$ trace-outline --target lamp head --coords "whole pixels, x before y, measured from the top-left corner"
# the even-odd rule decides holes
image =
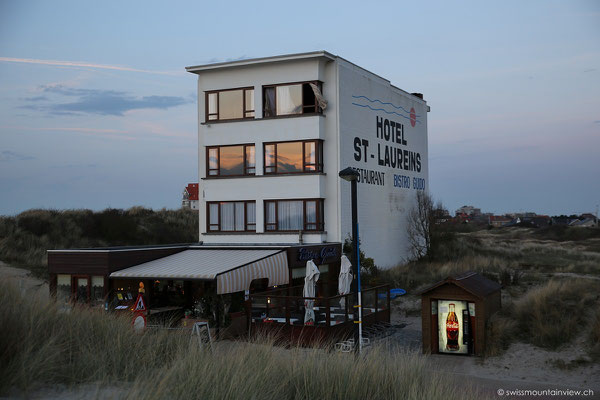
[[[354,169],[350,167],[348,167],[339,172],[339,177],[347,181],[354,181],[358,179],[359,175],[359,173]]]

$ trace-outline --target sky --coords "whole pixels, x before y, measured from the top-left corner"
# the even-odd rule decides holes
[[[127,208],[138,205],[154,208],[179,208],[182,190],[188,182],[197,182],[197,138],[196,75],[186,73],[184,67],[215,62],[319,50],[329,51],[384,77],[407,92],[422,92],[432,110],[428,115],[430,193],[452,212],[466,203],[494,213],[529,211],[551,215],[594,212],[600,200],[600,1],[590,1],[416,2],[352,1],[305,3],[273,1],[252,2],[66,1],[0,1],[0,215],[12,215],[31,208]]]

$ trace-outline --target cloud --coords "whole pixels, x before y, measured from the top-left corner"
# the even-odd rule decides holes
[[[71,61],[51,60],[29,59],[22,58],[0,57],[0,61],[9,62],[34,64],[52,66],[82,67],[84,68],[103,69],[116,70],[121,71],[136,72],[165,75],[179,75],[183,74],[183,71],[181,72],[154,71],[132,68],[124,66],[100,64],[80,61]]]
[[[592,69],[587,69],[583,71],[585,73],[590,72],[594,72],[597,70],[594,68],[590,68]]]
[[[48,97],[44,96],[35,96],[37,97],[33,97],[25,98],[24,100],[33,102],[40,101],[48,100]]]
[[[45,93],[56,94],[68,97],[77,97],[75,101],[67,103],[52,104],[48,103],[44,104],[39,104],[38,100],[29,100],[37,103],[21,106],[24,108],[39,111],[44,111],[54,115],[70,115],[93,114],[122,116],[126,111],[141,109],[164,109],[190,103],[189,99],[177,96],[152,96],[136,97],[120,91],[76,88],[72,88],[61,85],[56,85],[52,86],[44,86],[41,88]]]
[[[8,150],[3,150],[5,151],[0,151],[0,162],[5,161],[16,161],[31,160],[35,159],[34,157],[15,152]]]
[[[251,58],[250,57],[246,55],[242,55],[242,56],[230,58],[223,59],[219,58],[211,58],[207,63],[209,64],[227,62],[239,61],[243,60]]]

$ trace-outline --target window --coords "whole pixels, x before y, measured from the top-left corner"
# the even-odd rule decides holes
[[[69,304],[72,295],[71,280],[71,275],[61,274],[57,274],[57,286],[56,295],[58,304],[62,306]]]
[[[91,281],[92,285],[91,296],[91,301],[93,305],[100,306],[104,305],[104,276],[92,276]]]
[[[319,97],[322,89],[322,83],[317,81],[312,82],[263,86],[263,117],[269,117],[315,113],[319,113],[323,110],[318,106],[318,102],[315,93],[315,88],[319,93]]]
[[[284,142],[274,143],[266,143],[264,146],[264,174],[270,174],[299,173],[318,172],[322,172],[323,168],[322,153],[322,140],[312,140],[310,141]]]
[[[256,231],[256,205],[255,201],[234,201],[230,202],[207,202],[207,210],[208,232],[214,232],[218,231],[223,232],[252,231]]]
[[[304,199],[300,200],[265,200],[265,231],[321,231],[324,229],[323,214],[323,199]]]
[[[254,109],[254,88],[243,88],[228,90],[206,92],[206,121],[232,120],[239,119],[254,118],[255,114]]]
[[[255,145],[236,145],[233,146],[207,147],[207,176],[230,176],[255,175]]]

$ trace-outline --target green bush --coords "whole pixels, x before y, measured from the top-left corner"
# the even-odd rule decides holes
[[[157,211],[140,207],[134,207],[127,210],[111,209],[96,212],[89,210],[46,210],[36,209],[26,211],[14,217],[0,217],[0,260],[30,269],[38,276],[46,278],[47,274],[46,249],[61,249],[133,245],[145,245],[179,243],[190,243],[198,241],[198,212],[185,209],[173,210],[164,209]]]

